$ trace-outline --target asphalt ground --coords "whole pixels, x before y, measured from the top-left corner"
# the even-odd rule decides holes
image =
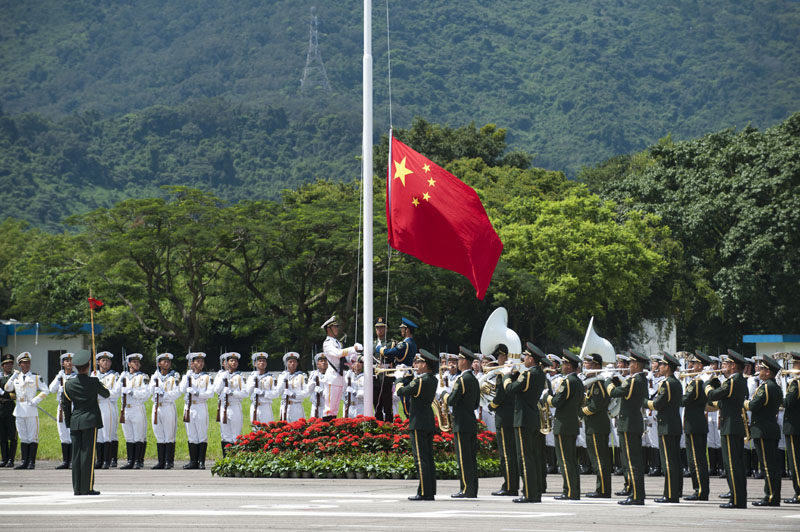
[[[720,509],[718,495],[728,490],[725,479],[711,478],[712,501],[661,505],[652,501],[662,493],[664,477],[646,477],[648,499],[644,507],[624,507],[617,504],[618,497],[603,500],[555,501],[553,497],[561,492],[561,476],[549,475],[548,490],[540,504],[514,504],[510,497],[491,497],[490,492],[500,488],[501,478],[480,479],[479,499],[451,499],[449,495],[459,490],[457,480],[438,481],[436,502],[409,502],[406,497],[416,492],[416,480],[253,479],[212,477],[210,471],[158,470],[97,470],[95,487],[102,495],[73,497],[69,471],[53,469],[57,462],[38,462],[35,470],[0,469],[0,530],[170,530],[244,530],[250,528],[281,530],[415,530],[503,532],[522,531],[624,531],[697,529],[735,531],[800,531],[800,505],[783,505],[777,508]],[[762,497],[764,480],[747,479],[749,500]],[[582,492],[591,491],[595,483],[592,475],[581,476]],[[790,480],[782,480],[782,497],[793,494]],[[622,489],[622,477],[613,477],[614,490]],[[691,490],[690,479],[684,479],[685,494]]]

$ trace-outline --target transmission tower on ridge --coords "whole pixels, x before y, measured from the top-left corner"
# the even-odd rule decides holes
[[[303,73],[303,77],[301,81],[301,92],[304,93],[313,89],[320,88],[330,95],[332,91],[319,50],[318,39],[317,19],[315,7],[311,7],[311,14],[309,44],[306,63]]]

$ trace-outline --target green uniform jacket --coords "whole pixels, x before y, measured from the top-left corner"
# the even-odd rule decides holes
[[[609,434],[611,429],[610,418],[608,413],[609,409],[610,398],[601,379],[591,383],[586,391],[584,405],[581,411],[584,418],[586,434]]]
[[[416,377],[409,383],[397,389],[397,395],[400,397],[410,397],[409,430],[432,431],[436,429],[434,417],[434,412],[431,406],[435,395],[438,383],[436,378],[430,373],[426,373]]]
[[[657,411],[656,418],[658,425],[658,436],[664,435],[679,436],[682,431],[682,427],[680,413],[683,389],[680,381],[672,375],[670,375],[660,383],[654,399],[648,402],[648,408]]]
[[[555,394],[550,398],[549,402],[551,406],[555,407],[553,430],[553,435],[562,435],[567,436],[578,435],[580,431],[579,421],[578,417],[581,410],[581,406],[584,398],[584,388],[583,383],[576,373],[570,373],[564,378]]]
[[[490,411],[493,411],[495,415],[495,425],[497,428],[512,429],[514,426],[514,416],[515,400],[513,395],[509,395],[506,391],[503,379],[504,375],[498,372],[495,382],[495,395],[493,400],[489,406]]]
[[[15,401],[16,395],[14,391],[10,392],[6,391],[0,398],[0,417],[12,417],[15,406]],[[7,382],[13,375],[13,371],[12,374],[0,376],[0,389],[4,389]]]
[[[733,376],[725,380],[720,387],[714,390],[707,385],[706,390],[707,397],[709,402],[716,402],[719,409],[719,414],[721,418],[720,435],[732,435],[745,436],[745,429],[742,414],[742,410],[748,391],[746,379],[739,373],[735,373]]]
[[[80,374],[76,377],[67,380],[64,386],[61,402],[66,424],[71,430],[82,430],[103,427],[102,418],[97,399],[98,395],[107,398],[110,394],[109,390],[95,377],[91,377],[86,374]]]
[[[504,377],[504,386],[506,393],[514,398],[514,406],[513,427],[523,427],[540,430],[540,417],[538,403],[545,386],[546,378],[540,367],[535,366],[527,370],[523,371],[515,378],[511,375]]]
[[[690,382],[686,388],[682,398],[682,406],[684,406],[684,432],[687,434],[708,434],[708,424],[705,412],[707,400],[703,382],[700,379],[696,378]]]
[[[777,420],[778,411],[783,402],[783,394],[781,389],[774,379],[769,379],[757,388],[752,399],[745,402],[745,409],[752,411],[750,431],[752,438],[780,439],[781,430]]]
[[[452,393],[446,398],[446,405],[453,408],[453,432],[470,433],[477,433],[477,419],[474,412],[478,408],[480,400],[480,394],[479,385],[477,379],[470,370],[462,372],[453,385]]]
[[[644,373],[640,372],[624,380],[620,386],[616,387],[612,384],[607,385],[607,390],[611,398],[621,398],[620,409],[617,424],[617,432],[642,434],[644,431],[644,426],[643,415],[641,410],[648,396],[648,388],[647,379]]]
[[[787,435],[800,435],[800,376],[790,381],[788,385],[786,395],[784,398],[784,405],[785,409],[783,423],[783,433]]]

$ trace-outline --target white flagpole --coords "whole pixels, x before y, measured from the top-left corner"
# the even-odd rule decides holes
[[[372,140],[373,128],[372,49],[371,0],[364,0],[364,48],[362,77],[363,83],[362,177],[363,203],[363,236],[364,240],[363,253],[364,260],[363,273],[363,295],[364,299],[363,310],[364,378],[364,416],[373,416],[373,336],[372,332],[373,312],[373,197]]]

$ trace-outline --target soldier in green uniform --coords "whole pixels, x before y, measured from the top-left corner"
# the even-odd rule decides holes
[[[555,500],[580,500],[580,472],[578,468],[576,449],[576,441],[580,430],[578,417],[584,397],[584,387],[583,383],[576,373],[581,364],[581,358],[564,348],[561,366],[563,378],[559,387],[553,395],[549,395],[547,399],[547,405],[555,408],[553,431],[555,438],[555,447],[559,465],[561,469],[563,483],[562,494],[555,497]]]
[[[649,364],[649,358],[635,350],[629,350],[630,356],[629,368],[631,373],[624,381],[620,381],[619,377],[612,377],[606,384],[606,390],[611,398],[620,398],[620,408],[617,427],[621,450],[621,457],[629,483],[629,491],[617,492],[618,495],[627,495],[626,499],[617,502],[622,505],[644,505],[645,492],[644,485],[644,472],[642,460],[642,437],[644,430],[642,410],[648,395],[648,383],[643,371]]]
[[[497,368],[497,375],[493,378],[495,386],[495,395],[489,406],[490,411],[494,412],[495,418],[496,439],[500,461],[500,468],[504,479],[500,490],[491,493],[495,496],[517,496],[519,488],[519,470],[517,466],[517,455],[514,425],[514,397],[507,394],[503,382],[503,373]],[[494,352],[498,367],[506,364],[508,357],[506,345],[501,345]]]
[[[541,503],[541,495],[544,490],[542,484],[542,455],[536,453],[536,437],[541,435],[540,428],[539,400],[545,387],[546,378],[539,364],[547,357],[538,347],[529,342],[521,356],[524,368],[517,373],[508,368],[504,370],[503,388],[508,397],[514,400],[513,426],[515,434],[518,470],[522,475],[523,482],[522,486],[523,492],[521,496],[512,500],[516,503]]]
[[[729,349],[727,355],[722,355],[723,361],[723,371],[726,377],[725,381],[720,385],[718,379],[712,379],[706,384],[705,389],[708,401],[719,408],[721,419],[720,433],[721,437],[723,462],[727,473],[727,479],[730,490],[730,499],[728,503],[721,503],[720,508],[746,508],[746,465],[744,457],[745,413],[743,406],[748,393],[746,380],[742,375],[746,361],[741,354]]]
[[[686,357],[688,370],[692,373],[697,373],[688,384],[682,398],[682,405],[684,409],[683,425],[690,472],[693,488],[693,494],[682,498],[691,501],[702,500],[707,501],[709,496],[709,469],[707,453],[707,445],[708,423],[705,413],[707,402],[703,381],[700,374],[705,366],[711,365],[712,361],[706,354],[700,351],[695,351],[695,355],[690,353]]]
[[[599,374],[604,364],[600,354],[584,354],[584,368],[591,371],[590,378],[584,381],[585,395],[581,411],[584,423],[587,442],[587,448],[593,471],[597,477],[595,490],[585,494],[590,498],[611,498],[611,451],[609,445],[609,436],[611,428],[609,413],[610,398],[604,386],[604,377]]]
[[[14,359],[13,355],[9,353],[2,354],[2,372],[0,375],[0,451],[2,451],[2,462],[0,462],[0,467],[14,467],[14,460],[16,452],[17,440],[16,425],[14,415],[15,400],[16,396],[14,392],[6,392],[4,388],[7,382],[13,375],[13,369]]]
[[[97,378],[89,375],[90,352],[83,352],[75,355],[73,362],[78,371],[78,376],[66,381],[61,401],[63,411],[66,417],[66,424],[69,428],[72,441],[72,478],[74,495],[100,495],[99,491],[94,490],[94,469],[95,459],[94,455],[97,429],[103,427],[101,414],[98,402],[98,396],[109,398],[110,393]]]
[[[653,399],[648,401],[647,405],[650,410],[656,411],[657,428],[661,465],[664,476],[664,489],[663,496],[654,500],[658,503],[678,503],[682,495],[683,479],[680,455],[680,440],[682,429],[680,412],[683,390],[681,383],[674,375],[680,363],[678,359],[665,352],[653,357],[653,361],[657,361],[658,376],[665,378],[660,383]]]
[[[433,439],[436,429],[433,410],[431,406],[436,393],[438,383],[434,374],[438,371],[438,357],[425,350],[421,349],[414,359],[413,366],[417,374],[412,380],[410,376],[404,378],[402,387],[398,388],[396,392],[399,397],[406,397],[410,399],[409,423],[408,428],[410,432],[412,452],[419,477],[419,486],[416,495],[407,497],[413,501],[425,500],[433,501],[436,491],[436,472],[434,460]]]
[[[786,452],[794,490],[794,496],[783,500],[788,504],[800,504],[800,373],[800,353],[791,352],[792,362],[794,375],[788,383],[786,394],[784,398],[784,409],[783,431],[786,443]]]
[[[758,358],[757,367],[761,383],[756,390],[751,400],[744,401],[744,409],[752,412],[750,432],[764,473],[765,486],[764,490],[765,496],[762,500],[753,502],[753,506],[780,506],[781,476],[781,469],[778,457],[778,442],[780,438],[781,430],[777,420],[778,411],[783,402],[783,393],[780,386],[776,383],[775,378],[781,369],[780,364],[768,355],[763,355]]]
[[[478,489],[477,458],[477,420],[475,413],[480,401],[480,393],[478,381],[472,372],[472,362],[477,359],[473,352],[460,345],[457,364],[460,374],[453,384],[451,393],[445,395],[445,403],[448,407],[452,407],[453,417],[453,431],[456,440],[455,444],[460,473],[460,491],[450,496],[454,498],[476,498]]]

